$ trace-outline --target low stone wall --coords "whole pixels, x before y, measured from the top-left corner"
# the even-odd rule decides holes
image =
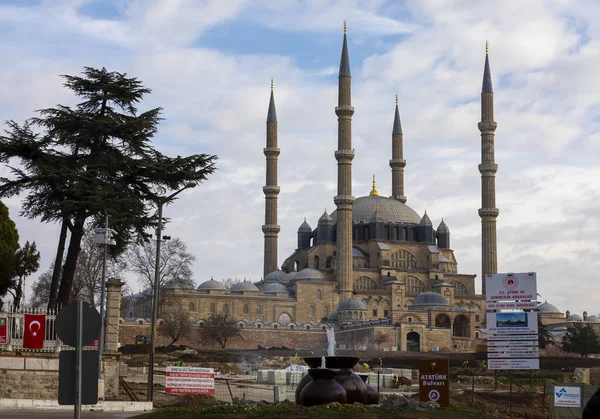
[[[58,400],[58,354],[34,354],[25,356],[6,354],[1,354],[0,359],[0,398],[19,399]],[[118,394],[119,355],[104,354],[103,363],[105,398],[109,399],[116,398]]]

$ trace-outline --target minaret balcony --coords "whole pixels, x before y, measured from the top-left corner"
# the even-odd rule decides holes
[[[495,208],[480,208],[478,211],[480,217],[498,217],[499,213],[499,209]]]
[[[393,168],[397,167],[404,168],[406,165],[406,160],[402,159],[391,159],[389,162],[390,167]]]
[[[267,147],[263,149],[265,156],[269,157],[272,156],[276,157],[279,156],[280,153],[280,149],[276,147]]]
[[[277,196],[280,192],[280,186],[268,185],[263,187],[263,191],[266,196]]]
[[[355,110],[353,106],[349,105],[340,105],[335,108],[335,111],[336,115],[341,116],[345,116],[349,117],[353,115]]]
[[[478,165],[479,171],[482,174],[492,174],[496,173],[498,169],[498,165],[494,163],[483,163]]]
[[[338,162],[341,161],[352,161],[356,153],[352,150],[336,150],[335,153],[335,157]]]
[[[280,230],[280,226],[275,224],[268,224],[262,226],[262,230],[265,235],[273,234],[276,235]]]
[[[493,121],[482,121],[478,123],[478,127],[482,134],[490,133],[493,134],[497,127],[497,123]]]

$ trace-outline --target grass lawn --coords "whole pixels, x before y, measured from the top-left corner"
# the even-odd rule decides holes
[[[439,409],[424,411],[401,411],[389,407],[371,408],[361,406],[343,405],[329,405],[310,407],[297,406],[293,403],[282,403],[275,406],[239,405],[225,405],[190,407],[162,408],[154,412],[136,416],[137,419],[178,419],[223,418],[234,419],[249,418],[253,419],[264,418],[275,419],[280,418],[289,419],[312,418],[316,419],[329,418],[341,419],[358,417],[371,419],[380,418],[384,419],[395,418],[459,419],[492,418],[474,410],[453,408],[449,409]]]

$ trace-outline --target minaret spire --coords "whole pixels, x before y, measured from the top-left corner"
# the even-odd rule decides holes
[[[271,81],[271,89],[270,100],[267,117],[266,149],[264,147],[264,153],[266,157],[266,186],[262,188],[265,195],[265,225],[261,226],[264,234],[264,271],[263,278],[270,273],[278,269],[278,234],[281,226],[278,225],[277,206],[278,195],[281,189],[277,185],[277,173],[278,157],[280,153],[277,142],[278,125],[275,106],[273,78]]]
[[[352,207],[355,199],[352,195],[352,161],[354,157],[351,138],[351,120],[354,110],[351,104],[351,80],[349,59],[347,45],[346,25],[344,21],[344,34],[342,51],[340,63],[339,80],[338,105],[335,109],[338,119],[338,148],[335,153],[335,157],[338,163],[338,191],[333,200],[337,207],[337,227],[336,250],[337,255],[336,266],[336,278],[339,283],[340,302],[351,297],[353,292],[352,273]]]
[[[388,162],[392,170],[392,198],[406,204],[407,199],[404,193],[404,167],[406,166],[406,162],[403,158],[403,136],[398,105],[398,96],[396,93],[396,103],[395,112],[392,135],[392,159]]]
[[[486,53],[481,98],[481,121],[478,125],[481,135],[481,163],[479,167],[482,184],[482,207],[478,210],[482,221],[482,294],[486,293],[485,280],[486,275],[497,273],[497,248],[496,221],[499,211],[496,207],[495,192],[495,177],[498,167],[495,162],[494,139],[497,125],[494,119],[493,94],[488,53],[488,44],[486,41]]]

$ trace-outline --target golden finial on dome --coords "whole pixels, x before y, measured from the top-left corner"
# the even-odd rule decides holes
[[[327,213],[327,210],[325,206],[324,212]]]
[[[306,222],[307,218],[306,220],[306,215],[304,218],[304,222]]]
[[[274,81],[272,77],[271,80],[271,90],[274,90]]]
[[[396,92],[396,105],[398,105],[398,95]]]
[[[486,54],[488,54],[489,48],[489,44],[487,40],[486,41]]]
[[[348,33],[347,32],[347,29],[346,20],[344,20],[344,34]]]
[[[377,189],[376,191],[375,175],[373,175],[372,188],[371,193],[370,191],[370,196],[379,196]]]

